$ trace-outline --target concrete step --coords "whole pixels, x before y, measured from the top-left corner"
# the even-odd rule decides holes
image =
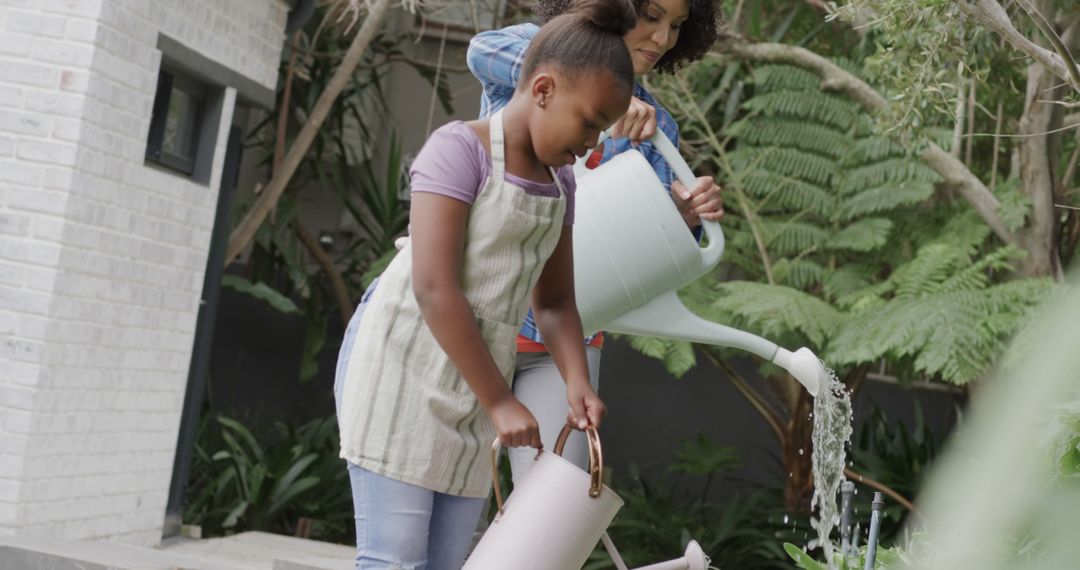
[[[189,558],[224,564],[243,570],[352,570],[354,566],[355,551],[354,547],[261,532],[245,532],[233,536],[199,540],[187,540],[171,543],[163,547],[165,551],[178,554]]]
[[[29,536],[0,536],[0,570],[242,570],[222,563],[189,558],[182,555],[159,550],[103,541],[66,541],[52,538]]]

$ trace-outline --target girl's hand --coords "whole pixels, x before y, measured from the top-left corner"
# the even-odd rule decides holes
[[[711,221],[719,221],[723,216],[723,200],[721,194],[722,188],[714,183],[714,179],[708,176],[698,177],[694,188],[688,190],[678,179],[672,183],[672,197],[687,225],[692,228],[699,226],[702,220]]]
[[[567,422],[578,429],[583,430],[587,427],[598,428],[607,411],[606,407],[587,380],[571,381],[567,385],[567,396],[570,407]]]
[[[516,398],[510,396],[491,407],[488,412],[497,431],[502,447],[522,447],[526,446],[538,449],[543,449],[537,420],[529,410]]]
[[[652,106],[636,97],[632,97],[628,110],[612,127],[612,138],[628,137],[632,143],[639,143],[650,138],[657,132],[656,109]]]

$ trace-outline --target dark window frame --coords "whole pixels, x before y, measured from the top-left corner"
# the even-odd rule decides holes
[[[194,175],[204,123],[203,118],[207,108],[209,86],[202,82],[167,65],[162,65],[159,75],[151,121],[146,152],[146,160],[161,166],[189,176]],[[182,118],[184,124],[179,128],[190,129],[190,148],[186,157],[164,148],[164,140],[171,102],[174,90],[184,93],[190,100],[195,102],[194,108]]]

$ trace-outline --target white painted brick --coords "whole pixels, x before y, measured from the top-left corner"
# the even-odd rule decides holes
[[[0,81],[43,87],[54,87],[58,84],[59,71],[52,67],[36,63],[27,63],[5,60],[0,60]]]
[[[0,502],[14,504],[19,501],[21,485],[17,481],[9,479],[0,479]]]
[[[0,159],[0,182],[7,182],[19,184],[27,186],[36,186],[40,184],[42,177],[42,169],[35,165],[29,165],[16,161],[5,159]]]
[[[16,86],[0,84],[0,107],[5,107],[18,108],[22,106],[22,89]]]
[[[15,145],[15,139],[11,137],[0,136],[0,157],[6,157],[14,155]]]
[[[22,236],[27,234],[30,226],[31,217],[11,212],[0,211],[0,234],[4,234]]]
[[[29,411],[33,409],[35,396],[39,391],[25,387],[6,385],[0,385],[0,406],[4,406],[10,409],[23,410]],[[1,501],[3,496],[0,496]]]
[[[9,33],[0,33],[0,55],[15,56],[19,56],[24,57],[30,54],[33,46],[33,41],[31,36]]]
[[[36,36],[63,37],[65,25],[65,18],[59,16],[14,9],[7,12],[6,21],[4,29],[8,31],[28,34]]]
[[[43,179],[43,187],[50,189],[57,189],[66,190],[71,187],[74,174],[74,170],[67,168],[50,168],[46,170]]]
[[[0,110],[0,132],[16,133],[44,137],[48,136],[51,128],[52,122],[50,118],[45,116],[18,111]]]
[[[35,189],[13,189],[9,193],[9,205],[13,208],[26,211],[58,215],[64,214],[68,197],[66,193],[39,188]]]
[[[17,318],[15,313],[8,311],[0,311],[0,334],[9,334],[14,332],[16,324]],[[0,267],[0,274],[4,273],[2,267]],[[5,371],[2,375],[6,376],[8,371]]]
[[[94,48],[93,44],[69,42],[60,40],[36,40],[33,47],[33,56],[35,60],[68,66],[87,67],[92,63]]]
[[[31,386],[36,385],[40,377],[40,366],[32,363],[18,362],[5,362],[2,370],[5,378],[9,381],[14,384]],[[2,453],[2,439],[0,439],[0,453]]]
[[[28,340],[45,341],[50,322],[47,318],[25,314],[21,314],[18,319],[18,323],[16,329],[16,333],[22,340]]]
[[[20,287],[24,285],[26,281],[28,271],[27,267],[23,265],[0,262],[0,284],[11,285],[11,286]]]
[[[97,21],[80,19],[68,19],[66,22],[65,37],[70,40],[85,42],[94,42],[97,36],[99,25]]]
[[[30,434],[34,416],[31,412],[24,410],[9,409],[5,410],[4,416],[0,420],[3,430],[15,434]],[[26,344],[16,341],[7,340],[5,341],[0,341],[0,353],[9,351],[18,352],[25,352],[28,350],[24,345]]]
[[[85,99],[82,95],[74,94],[65,94],[45,91],[47,92],[31,92],[26,95],[25,108],[30,111],[38,112],[54,116],[62,116],[75,117],[81,115]]]
[[[94,18],[98,16],[102,9],[102,0],[44,0],[41,7],[46,11],[90,18]]]
[[[89,74],[85,72],[72,70],[62,70],[60,76],[60,89],[63,91],[79,93],[86,93],[89,88]]]
[[[63,219],[43,216],[36,216],[33,221],[31,227],[31,236],[37,239],[53,242],[60,242],[62,238],[65,225]]]
[[[59,117],[55,119],[52,135],[56,139],[64,141],[77,142],[81,133],[82,122],[80,119],[63,117]]]
[[[74,165],[76,160],[76,147],[68,144],[60,144],[35,141],[20,141],[17,150],[17,156],[24,160],[69,166]]]
[[[48,295],[24,289],[5,286],[0,286],[0,309],[16,310],[20,312],[43,315],[48,313],[50,298]]]
[[[2,454],[0,457],[0,478],[16,479],[21,477],[24,461],[22,455],[10,454]],[[7,434],[0,434],[0,440],[2,442]]]

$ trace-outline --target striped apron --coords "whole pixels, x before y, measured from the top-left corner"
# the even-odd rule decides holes
[[[367,306],[350,353],[340,411],[341,457],[363,468],[386,477],[443,493],[468,497],[487,497],[491,481],[487,451],[496,435],[494,426],[469,386],[437,342],[422,317],[413,292],[411,243],[407,243],[388,266]],[[507,384],[511,384],[515,361],[517,332],[527,310],[530,293],[560,237],[566,206],[566,193],[554,171],[552,175],[561,192],[558,197],[534,196],[505,180],[504,138],[501,112],[490,117],[491,173],[470,209],[460,281],[483,338]]]

